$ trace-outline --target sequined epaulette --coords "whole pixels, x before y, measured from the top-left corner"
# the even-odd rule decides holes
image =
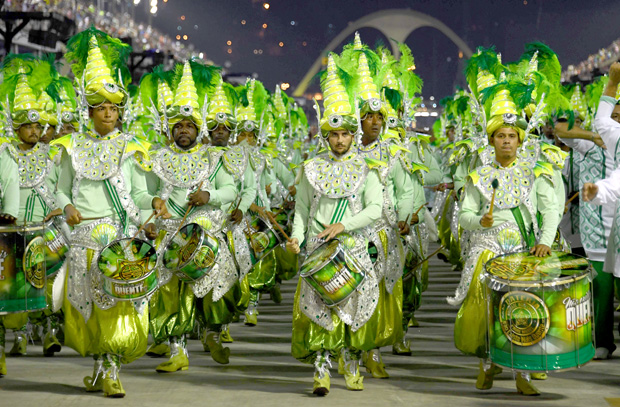
[[[244,175],[247,168],[248,162],[248,158],[246,150],[243,148],[238,146],[234,146],[223,151],[222,157],[223,163],[227,171],[232,175],[235,180],[239,181],[244,179]]]
[[[534,173],[536,177],[537,178],[543,176],[547,178],[553,183],[554,169],[552,164],[547,162],[541,161],[537,161],[534,167]]]
[[[206,179],[212,170],[208,147],[200,145],[186,151],[180,150],[174,145],[162,148],[153,153],[153,172],[164,181],[178,188],[189,188],[193,187],[198,183]]]
[[[125,150],[126,154],[134,154],[135,161],[143,170],[147,171],[151,171],[152,165],[150,156],[150,152],[152,145],[149,141],[143,138],[137,136],[133,136],[129,141]]]
[[[564,168],[565,161],[568,154],[562,150],[557,146],[546,143],[541,143],[541,155],[549,162],[561,170]]]

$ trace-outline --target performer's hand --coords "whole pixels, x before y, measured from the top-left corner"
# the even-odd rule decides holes
[[[289,187],[288,190],[290,194],[290,195],[294,197],[296,194],[296,189],[295,185],[293,185]]]
[[[58,208],[52,211],[44,218],[44,222],[46,222],[50,220],[52,218],[56,216],[62,215],[62,209]]]
[[[239,224],[242,220],[243,218],[243,214],[241,210],[237,209],[236,209],[234,210],[233,210],[230,216],[230,220],[235,224]]]
[[[157,238],[158,232],[157,234],[157,229],[154,223],[150,223],[146,225],[144,229],[145,235],[149,240],[153,240]]]
[[[326,241],[330,240],[334,238],[345,230],[344,225],[341,223],[335,223],[337,224],[332,224],[327,226],[322,232],[317,235],[317,238],[326,240]]]
[[[536,256],[537,257],[545,257],[550,255],[551,254],[551,250],[549,246],[538,244],[530,250],[530,254],[532,254]]]
[[[250,207],[250,210],[258,214],[259,214],[259,216],[266,219],[266,217],[265,208],[252,203]]]
[[[289,240],[288,240],[286,244],[286,247],[289,252],[294,254],[298,254],[300,251],[299,243],[297,238],[293,238]]]
[[[196,207],[197,206],[202,206],[207,204],[210,200],[210,193],[206,191],[202,191],[200,190],[193,193],[189,196],[189,205]]]
[[[74,226],[80,224],[82,220],[82,215],[73,205],[69,204],[64,208],[64,212],[66,216],[66,221],[70,226]]]
[[[155,217],[158,218],[160,217],[164,219],[168,219],[172,216],[168,211],[165,201],[164,201],[158,197],[155,197],[152,202],[152,209],[153,207],[155,213]]]
[[[399,231],[400,235],[405,235],[409,234],[410,229],[408,223],[404,221],[399,221],[398,224]]]
[[[446,185],[445,183],[441,183],[434,187],[435,191],[440,192],[444,192],[446,189]]]
[[[598,192],[599,189],[597,185],[593,183],[585,183],[582,190],[582,197],[584,201],[588,202],[592,200],[597,196]]]
[[[295,207],[295,201],[293,200],[289,201],[286,201],[283,205],[285,209],[289,210],[293,210]]]
[[[15,224],[16,220],[16,218],[10,214],[2,213],[0,215],[0,224],[4,225],[8,225]]]
[[[609,73],[609,82],[617,84],[620,83],[620,64],[619,62],[615,62],[610,66]]]
[[[607,147],[602,138],[599,134],[594,134],[592,140],[595,144],[605,150],[607,149]]]
[[[265,186],[265,189],[266,193],[268,196],[271,195],[271,184],[269,184]]]
[[[493,215],[488,213],[487,213],[481,218],[480,223],[480,225],[486,228],[488,228],[492,227],[494,222]]]
[[[415,225],[419,223],[419,218],[418,214],[415,213],[411,215],[410,221],[410,225]]]

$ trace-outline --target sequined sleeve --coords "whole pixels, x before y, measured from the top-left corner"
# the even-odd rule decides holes
[[[362,196],[364,206],[362,210],[350,218],[342,222],[347,232],[358,230],[375,222],[381,217],[383,201],[383,186],[380,181],[376,171],[370,171],[367,176],[363,187]]]
[[[308,225],[308,219],[313,190],[304,173],[300,176],[302,177],[297,190],[293,228],[291,237],[297,239],[300,244],[303,242]]]
[[[20,194],[18,172],[18,166],[17,164],[5,149],[0,154],[0,213],[5,213],[18,218],[20,204],[19,199]]]
[[[56,200],[59,207],[64,210],[67,205],[72,204],[72,192],[73,180],[75,176],[75,172],[72,166],[71,157],[64,151],[61,160],[61,165],[56,196]]]
[[[479,213],[482,205],[482,196],[478,190],[471,181],[467,181],[465,188],[465,191],[461,205],[461,208],[459,214],[459,223],[462,228],[466,230],[478,230],[482,229],[480,222],[482,217]]]
[[[241,201],[238,208],[244,215],[247,211],[256,198],[257,193],[256,182],[256,177],[250,166],[248,165],[245,170],[242,188],[241,193]]]

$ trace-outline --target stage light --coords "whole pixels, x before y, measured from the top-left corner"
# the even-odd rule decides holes
[[[278,46],[279,45],[281,47],[285,46],[284,45],[284,43],[283,42],[279,42]]]
[[[263,6],[267,11],[270,7],[270,4],[268,3],[264,3]]]
[[[268,27],[267,23],[263,23],[262,26],[263,29],[266,29]]]
[[[227,46],[228,44],[230,46],[232,43],[229,39],[227,42]]]
[[[150,13],[152,14],[156,14],[158,9],[157,6],[155,6],[151,8]]]

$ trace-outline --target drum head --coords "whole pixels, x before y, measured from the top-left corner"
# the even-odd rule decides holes
[[[306,258],[300,270],[300,275],[311,275],[315,271],[324,267],[333,257],[337,255],[340,249],[340,241],[336,239],[333,239],[320,245]]]
[[[163,263],[166,268],[170,270],[178,270],[187,264],[202,245],[205,237],[205,232],[198,224],[190,223],[180,229],[167,246],[164,255]]]
[[[584,275],[588,273],[590,266],[588,260],[580,256],[560,251],[552,251],[550,256],[544,257],[536,257],[526,252],[521,252],[511,253],[493,258],[485,264],[487,276],[493,280],[519,281],[523,282],[536,281],[550,282],[558,279],[567,278],[576,278]]]
[[[103,249],[100,254],[98,260],[98,267],[105,276],[117,280],[136,280],[146,275],[155,268],[157,261],[157,254],[155,248],[147,242],[139,239],[135,239],[129,243],[131,238],[126,238],[114,241]]]

